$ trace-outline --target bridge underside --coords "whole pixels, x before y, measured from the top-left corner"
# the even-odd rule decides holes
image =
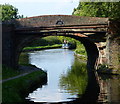
[[[17,28],[16,27],[15,32],[17,36],[20,35],[26,34],[27,35],[33,35],[31,34],[38,35],[36,34],[47,36],[48,34],[57,36],[60,35],[65,35],[63,36],[70,35],[74,35],[82,37],[88,37],[94,41],[94,42],[105,41],[105,36],[107,29],[108,25],[107,27],[107,24],[92,24],[88,25],[79,25],[75,26],[77,25],[67,26],[69,25],[65,26],[67,25],[63,26],[65,25],[58,26],[42,27],[29,27],[25,28],[27,27]]]

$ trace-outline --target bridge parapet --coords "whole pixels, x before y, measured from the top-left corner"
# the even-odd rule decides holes
[[[85,25],[100,24],[108,24],[108,18],[91,17],[89,17],[75,16],[71,15],[47,15],[43,16],[39,16],[26,18],[21,19],[17,19],[13,21],[12,20],[12,24],[14,22],[16,28],[29,27],[44,27],[48,26],[46,27],[53,26],[72,26],[73,24],[73,26],[77,25],[75,26],[80,25]]]

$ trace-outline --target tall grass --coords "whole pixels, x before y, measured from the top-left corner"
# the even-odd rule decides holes
[[[33,51],[31,50],[37,50],[38,49],[39,50],[52,48],[59,48],[63,46],[60,44],[55,44],[53,45],[42,46],[30,47],[26,47],[22,50],[24,51],[28,51],[26,50],[31,51],[29,50]]]

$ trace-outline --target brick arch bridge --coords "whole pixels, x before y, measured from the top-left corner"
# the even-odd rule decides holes
[[[52,36],[65,36],[73,38],[78,40],[82,42],[86,49],[88,58],[87,62],[88,82],[88,86],[92,84],[92,89],[95,89],[96,85],[97,87],[97,82],[95,83],[92,82],[96,80],[95,72],[94,74],[95,68],[95,64],[100,52],[99,47],[98,48],[100,42],[105,42],[106,40],[106,36],[108,25],[108,18],[88,17],[84,17],[68,15],[48,15],[44,16],[40,16],[13,20],[4,22],[2,25],[2,39],[3,37],[2,45],[3,45],[2,49],[3,57],[2,59],[4,64],[10,67],[17,68],[18,66],[18,62],[19,56],[24,46],[34,39],[39,37]],[[91,100],[93,98],[89,97],[87,97]],[[89,93],[87,89],[87,93]],[[91,91],[93,90],[88,90]]]
[[[88,60],[91,59],[94,61],[88,61],[89,65],[92,64],[91,66],[96,63],[96,59],[98,56],[98,49],[95,44],[96,43],[102,42],[105,41],[105,36],[107,31],[108,25],[108,18],[89,17],[84,17],[68,15],[46,15],[44,16],[39,16],[27,18],[13,20],[4,22],[3,25],[3,32],[2,30],[3,36],[3,64],[5,64],[8,66],[16,68],[18,65],[18,61],[19,55],[24,46],[35,38],[40,37],[51,36],[66,36],[74,38],[82,42],[84,45],[88,54]]]
[[[31,41],[35,39],[35,38],[49,36],[65,36],[73,38],[78,40],[82,42],[86,49],[88,57],[87,63],[88,71],[87,69],[88,75],[88,85],[86,89],[86,93],[90,93],[91,94],[92,92],[92,96],[89,96],[89,94],[88,95],[89,100],[92,100],[94,96],[93,95],[95,94],[96,96],[97,92],[94,91],[94,94],[93,93],[93,89],[95,89],[98,85],[96,80],[96,83],[93,83],[96,79],[95,72],[94,74],[95,68],[95,64],[98,57],[100,57],[99,63],[106,62],[110,65],[116,66],[116,59],[119,63],[120,61],[117,55],[119,55],[120,45],[119,41],[120,39],[116,39],[113,34],[118,33],[120,33],[119,29],[120,25],[120,21],[116,22],[115,21],[111,22],[107,18],[89,17],[84,17],[68,15],[47,15],[45,16],[40,16],[22,19],[18,19],[4,22],[2,25],[2,63],[10,67],[16,68],[18,65],[18,59],[23,47]],[[118,44],[119,48],[119,51],[117,47],[116,47]],[[118,27],[116,30],[116,23]],[[93,85],[90,87],[89,89],[89,85]]]

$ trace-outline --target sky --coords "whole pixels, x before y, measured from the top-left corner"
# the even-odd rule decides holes
[[[17,8],[18,8],[19,15],[23,15],[29,17],[35,16],[46,15],[71,15],[73,11],[73,9],[77,7],[79,3],[79,0],[0,0],[0,4],[10,4]]]

